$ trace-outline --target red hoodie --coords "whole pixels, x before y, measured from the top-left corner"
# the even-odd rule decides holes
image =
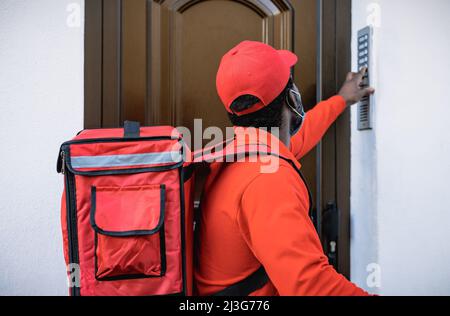
[[[263,265],[270,279],[266,285],[251,294],[259,296],[274,295],[367,295],[367,293],[349,281],[329,264],[309,215],[309,200],[306,186],[294,168],[286,160],[279,159],[279,167],[275,173],[261,173],[261,162],[242,162],[230,164],[213,163],[205,187],[203,197],[199,236],[200,245],[197,252],[198,263],[195,272],[196,287],[199,295],[209,295],[217,292],[246,278]],[[320,103],[308,113],[301,129],[291,140],[290,150],[279,139],[275,139],[281,155],[295,161],[297,167],[301,168],[298,160],[315,147],[330,126],[346,107],[345,100],[338,95],[328,100]]]

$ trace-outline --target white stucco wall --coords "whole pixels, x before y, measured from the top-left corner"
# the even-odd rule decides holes
[[[72,137],[75,132],[82,129],[83,117],[83,2],[78,0],[0,0],[0,9],[0,163],[0,295],[68,295],[62,251],[59,202],[62,189],[62,177],[56,174],[55,165],[60,143]]]
[[[448,39],[450,27],[450,0],[381,0],[377,1],[355,0],[352,6],[353,44],[355,53],[355,40],[357,31],[369,22],[375,23],[375,41],[376,102],[374,131],[358,132],[356,126],[356,107],[352,110],[351,229],[351,270],[352,280],[372,292],[388,295],[450,295],[450,248],[448,244],[450,229],[450,210],[447,199],[450,195],[450,100],[447,95],[450,88],[448,77],[450,70],[450,43]],[[381,288],[370,288],[366,282],[368,275],[366,268],[369,263],[378,263],[381,270]],[[353,56],[353,69],[356,69],[356,56]]]

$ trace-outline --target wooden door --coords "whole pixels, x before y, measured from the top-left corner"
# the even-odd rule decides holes
[[[223,54],[242,40],[255,40],[265,42],[279,49],[293,50],[299,57],[299,62],[295,69],[294,78],[301,91],[306,108],[311,109],[319,99],[334,94],[343,69],[348,67],[349,56],[341,54],[350,48],[346,47],[350,29],[345,25],[336,30],[337,21],[349,19],[345,14],[338,18],[337,0],[208,0],[88,0],[85,5],[85,128],[119,127],[124,120],[136,120],[146,125],[162,125],[185,126],[192,130],[194,119],[202,118],[203,130],[209,126],[230,127],[226,112],[216,93],[215,78],[220,59]],[[344,183],[343,190],[335,190],[340,168],[333,167],[338,160],[342,167],[350,163],[344,146],[338,148],[337,144],[349,144],[349,119],[346,115],[332,129],[318,148],[302,159],[303,171],[319,211],[328,201],[337,201],[339,193],[342,205],[340,222],[342,239],[348,240],[349,204],[349,195]],[[349,271],[348,241],[338,243],[339,255],[338,269],[348,275]],[[318,232],[322,237],[321,212],[317,212]],[[344,7],[341,11],[345,13],[349,8],[350,0],[342,0]],[[340,67],[335,57],[345,59]],[[350,177],[341,171],[340,177]]]

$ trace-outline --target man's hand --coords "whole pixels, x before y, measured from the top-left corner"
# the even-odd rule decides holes
[[[344,98],[348,106],[349,106],[358,102],[365,97],[369,96],[375,92],[373,88],[364,85],[363,78],[368,68],[363,68],[357,73],[351,72],[347,74],[347,78],[343,85],[338,94]]]

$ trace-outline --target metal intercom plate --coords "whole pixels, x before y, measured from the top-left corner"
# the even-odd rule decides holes
[[[372,61],[372,42],[373,34],[372,27],[369,26],[362,29],[358,32],[357,43],[357,48],[358,70],[366,66],[368,70],[363,80],[363,86],[369,86],[371,85]],[[372,124],[373,96],[363,98],[358,105],[357,116],[358,114],[358,130],[368,130],[372,129]]]

